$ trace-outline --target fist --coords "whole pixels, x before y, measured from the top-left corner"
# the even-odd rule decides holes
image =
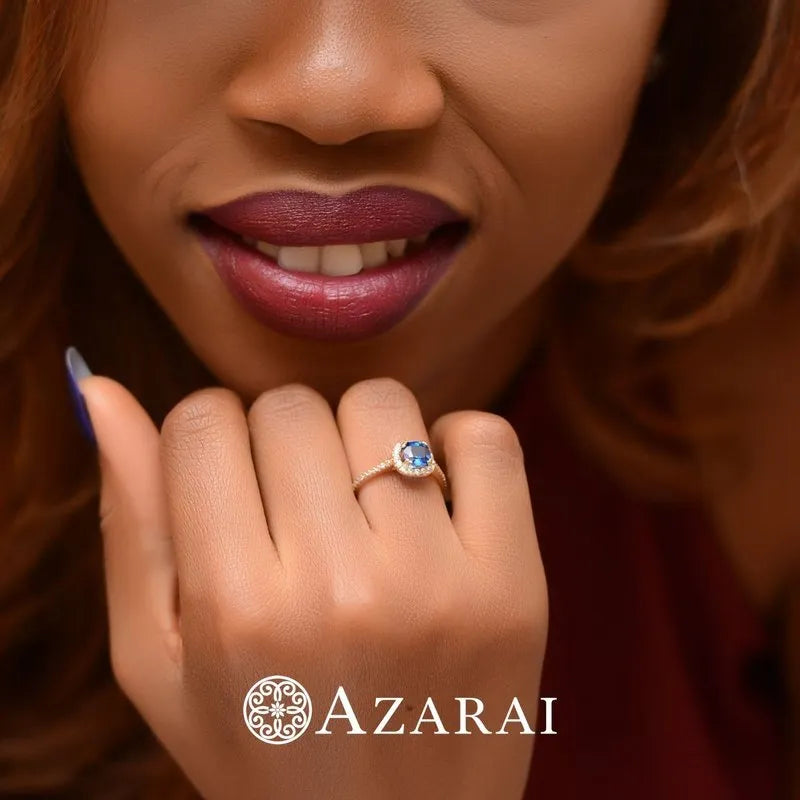
[[[160,432],[126,389],[105,377],[89,376],[80,381],[98,443],[102,481],[100,519],[104,545],[112,666],[117,683],[205,798],[520,798],[524,789],[534,740],[517,722],[503,725],[514,697],[534,730],[547,623],[547,599],[522,451],[513,428],[501,417],[478,411],[457,411],[441,417],[427,430],[415,396],[392,379],[367,380],[347,389],[335,410],[313,389],[296,383],[264,392],[247,410],[234,392],[216,387],[186,397],[166,416]],[[249,688],[271,674],[297,680],[314,700],[313,719],[303,735],[278,748],[254,736],[242,715]],[[413,478],[391,471],[373,476],[354,493],[353,478],[390,457],[396,441],[425,440],[450,480],[450,505],[435,477]],[[463,720],[464,697],[480,699],[483,733],[475,720]],[[292,724],[285,708],[273,707],[272,731]],[[350,707],[330,707],[342,687]],[[375,733],[392,704],[396,706],[383,734]]]

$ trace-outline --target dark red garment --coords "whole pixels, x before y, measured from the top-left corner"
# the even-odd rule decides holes
[[[628,497],[574,447],[548,396],[540,369],[527,369],[495,410],[513,422],[525,449],[537,531],[551,599],[549,633],[540,697],[554,696],[554,735],[537,735],[527,797],[538,800],[684,800],[770,800],[780,797],[785,766],[782,686],[776,637],[749,603],[709,524],[697,509],[645,503]]]

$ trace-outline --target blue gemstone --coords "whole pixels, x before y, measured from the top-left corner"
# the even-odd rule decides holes
[[[401,460],[413,468],[420,469],[427,467],[430,463],[432,459],[432,454],[430,448],[426,443],[419,441],[406,441],[401,450]]]

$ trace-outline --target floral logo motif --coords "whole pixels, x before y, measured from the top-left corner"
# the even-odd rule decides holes
[[[244,700],[243,711],[245,724],[255,737],[268,744],[285,744],[295,740],[304,733],[310,724],[312,709],[310,696],[302,685],[293,679],[285,676],[273,675],[259,680],[250,688]]]

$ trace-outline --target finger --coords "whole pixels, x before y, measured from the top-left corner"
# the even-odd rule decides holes
[[[262,600],[279,566],[278,557],[270,537],[251,454],[248,428],[241,400],[231,390],[215,387],[194,392],[176,405],[166,416],[161,430],[161,451],[166,490],[176,552],[183,629],[197,622],[201,636],[203,627],[234,609],[243,611]]]
[[[530,557],[538,560],[538,545],[535,534],[532,506],[522,450],[516,433],[508,421],[497,415],[480,411],[455,411],[440,417],[431,428],[432,442],[437,451],[442,453],[451,487],[453,525],[465,549],[475,554],[496,558],[505,556],[511,561]]]
[[[328,564],[335,558],[346,560],[353,556],[352,550],[359,538],[358,533],[368,527],[352,490],[348,462],[334,416],[327,402],[319,393],[304,385],[292,384],[262,393],[248,412],[253,454],[269,528],[283,563]]]
[[[417,400],[409,389],[394,379],[382,378],[362,381],[351,386],[341,397],[337,411],[337,420],[349,462],[353,478],[392,456],[393,447],[398,442],[417,440],[428,442],[428,434]],[[371,478],[358,489],[358,500],[371,527],[375,530],[386,530],[393,536],[418,538],[420,531],[435,527],[441,529],[449,519],[441,487],[435,477],[414,478],[404,476],[393,470]]]
[[[159,437],[157,429],[137,400],[120,384],[105,377],[93,376],[78,352],[70,347],[66,355],[68,369],[86,404],[98,449],[101,482],[100,505],[100,522],[103,538],[112,663],[117,670],[130,669],[130,665],[144,657],[163,662],[163,655],[177,661],[180,647],[176,610],[176,573],[159,458]]]

